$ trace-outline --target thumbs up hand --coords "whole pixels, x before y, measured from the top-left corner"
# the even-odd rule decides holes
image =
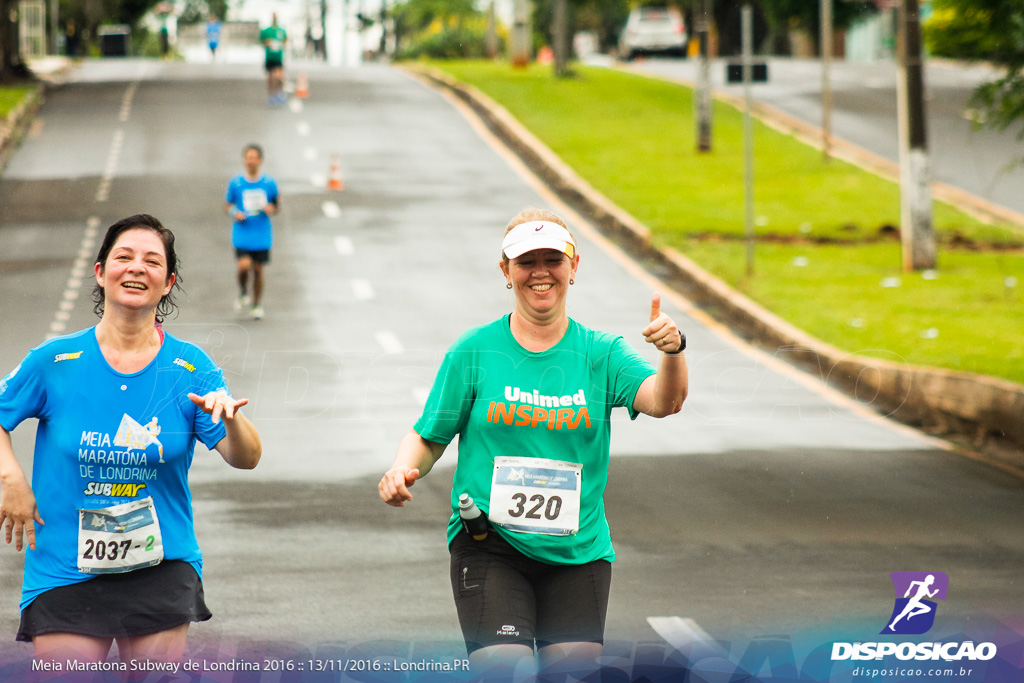
[[[651,306],[650,317],[650,321],[653,322],[660,316],[660,294],[657,292],[652,293]]]
[[[651,299],[650,318],[650,324],[641,331],[646,341],[652,344],[660,351],[668,353],[676,353],[682,349],[682,335],[676,324],[668,315],[661,312],[660,307],[660,293],[654,292]]]

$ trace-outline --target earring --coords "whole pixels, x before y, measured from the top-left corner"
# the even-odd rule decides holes
[[[571,285],[575,284],[574,283],[574,279],[570,278],[569,283]]]
[[[507,282],[506,287],[507,289],[511,290],[513,287],[511,283],[509,282]]]

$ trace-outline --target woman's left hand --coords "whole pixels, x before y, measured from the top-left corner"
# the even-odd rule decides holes
[[[213,423],[217,424],[222,417],[226,420],[233,420],[237,410],[248,403],[249,399],[236,399],[223,392],[209,392],[204,396],[200,396],[194,393],[189,393],[188,398],[203,411],[210,415]]]
[[[660,351],[670,353],[678,351],[682,345],[682,336],[675,322],[667,314],[660,312],[660,294],[656,292],[652,294],[650,316],[650,323],[642,332],[647,342],[652,344]]]

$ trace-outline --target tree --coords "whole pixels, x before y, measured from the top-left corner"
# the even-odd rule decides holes
[[[934,0],[934,13],[924,27],[925,42],[932,55],[950,58],[989,62],[1005,70],[1004,75],[994,81],[981,85],[974,93],[971,104],[981,111],[984,124],[1004,130],[1017,123],[1024,122],[1024,4],[1019,0]],[[1018,139],[1024,139],[1024,124],[1018,132]]]
[[[594,32],[597,37],[599,49],[603,51],[607,51],[617,44],[618,36],[628,17],[629,11],[629,4],[624,0],[590,0],[577,5],[573,3],[575,10],[575,25],[577,30]]]
[[[17,19],[18,0],[0,0],[0,83],[6,83],[31,77],[31,73],[21,57],[19,39],[19,27]]]
[[[795,24],[814,37],[820,36],[820,3],[816,0],[758,0],[770,28],[769,33],[772,38],[778,39],[785,35],[790,25]],[[833,4],[833,22],[836,29],[846,29],[858,19],[877,11],[877,5],[874,0],[841,0]]]
[[[607,50],[614,44],[629,14],[628,0],[533,0],[533,39],[535,44],[552,46],[554,50],[555,76],[566,77],[575,75],[567,65],[573,51],[572,38],[578,31],[590,31],[596,35],[599,49]]]
[[[178,16],[177,22],[179,26],[201,23],[206,21],[211,17],[216,16],[222,21],[228,19],[229,6],[227,0],[185,0],[184,5]]]
[[[473,0],[409,0],[391,10],[395,28],[396,50],[400,58],[418,58],[422,56],[445,59],[483,57],[486,52],[486,18],[475,6]]]

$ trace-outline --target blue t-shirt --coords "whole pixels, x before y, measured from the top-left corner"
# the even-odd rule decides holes
[[[67,336],[54,338],[31,350],[19,366],[0,382],[0,425],[10,432],[27,418],[39,418],[33,464],[32,487],[44,525],[36,524],[37,548],[26,552],[21,610],[44,591],[93,578],[77,569],[78,509],[96,509],[152,497],[163,539],[164,559],[188,561],[201,576],[202,556],[195,537],[190,490],[187,479],[197,439],[212,449],[226,434],[223,422],[216,424],[187,398],[189,391],[200,395],[226,389],[221,369],[198,347],[167,334],[156,357],[144,370],[131,374],[118,373],[105,361],[92,327]],[[135,437],[131,446],[119,446],[127,429]]]
[[[263,210],[268,204],[276,204],[278,200],[278,189],[275,180],[265,174],[255,181],[249,181],[243,173],[233,178],[228,185],[225,200],[247,214],[246,220],[234,222],[232,235],[234,248],[250,251],[260,251],[272,249],[272,230],[270,218]]]
[[[211,47],[216,47],[220,40],[222,24],[218,21],[209,21],[207,24],[206,30],[208,42]]]

